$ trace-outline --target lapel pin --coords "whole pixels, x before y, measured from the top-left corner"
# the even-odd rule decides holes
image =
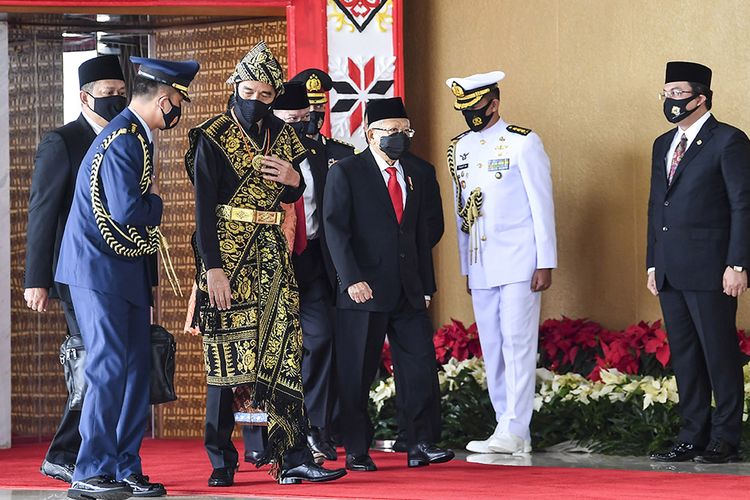
[[[702,140],[698,139],[700,140],[697,140],[696,144],[700,146],[702,144]]]
[[[412,191],[414,190],[412,180],[410,176],[407,176],[407,178],[411,192]]]

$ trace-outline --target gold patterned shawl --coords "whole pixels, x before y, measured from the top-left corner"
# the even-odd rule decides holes
[[[207,298],[206,269],[196,251],[199,325],[203,334],[204,356],[208,385],[235,386],[246,384],[252,388],[254,407],[268,412],[269,443],[263,463],[273,460],[280,464],[284,451],[303,442],[307,425],[304,413],[301,370],[302,348],[302,334],[299,317],[299,294],[285,238],[279,226],[234,221],[218,218],[217,227],[223,267],[229,280],[232,294],[232,306],[227,312],[210,307]],[[198,137],[203,136],[222,151],[226,161],[215,168],[231,168],[240,180],[239,186],[227,204],[241,208],[264,210],[280,210],[280,198],[284,186],[272,181],[266,181],[251,163],[254,154],[264,154],[256,143],[248,141],[251,151],[247,150],[239,126],[225,113],[207,121],[189,132],[190,145],[185,158],[188,175],[194,180],[195,152]],[[284,125],[280,133],[272,141],[270,154],[292,162],[305,153],[305,149],[290,126]]]

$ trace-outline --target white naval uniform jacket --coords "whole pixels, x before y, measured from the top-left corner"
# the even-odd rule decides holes
[[[478,132],[468,132],[458,138],[455,148],[455,179],[461,187],[460,194],[463,204],[474,189],[479,187],[483,194],[483,202],[476,226],[478,246],[475,259],[470,253],[470,235],[461,230],[462,219],[457,215],[459,257],[462,274],[469,276],[469,288],[484,289],[530,280],[536,269],[556,268],[557,259],[554,209],[549,159],[537,134],[522,128],[508,125],[502,119],[489,128]],[[456,198],[454,184],[454,203]]]

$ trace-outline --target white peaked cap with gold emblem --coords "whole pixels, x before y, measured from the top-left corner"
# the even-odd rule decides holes
[[[456,99],[453,106],[457,110],[464,110],[474,105],[482,99],[482,97],[493,89],[497,87],[498,82],[504,79],[505,73],[501,71],[492,71],[492,72],[477,74],[461,78],[456,77],[446,80],[446,85],[450,88]]]

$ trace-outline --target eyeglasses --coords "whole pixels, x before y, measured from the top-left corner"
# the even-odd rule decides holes
[[[672,98],[679,99],[684,96],[685,97],[692,96],[690,95],[695,95],[695,92],[678,89],[672,89],[674,90],[664,91],[658,94],[660,100],[663,100],[667,98]]]
[[[370,130],[375,130],[382,131],[387,133],[387,135],[391,135],[402,132],[408,137],[411,138],[415,135],[415,130],[409,128],[401,130],[397,128],[391,128],[387,129],[375,127],[371,127]]]

